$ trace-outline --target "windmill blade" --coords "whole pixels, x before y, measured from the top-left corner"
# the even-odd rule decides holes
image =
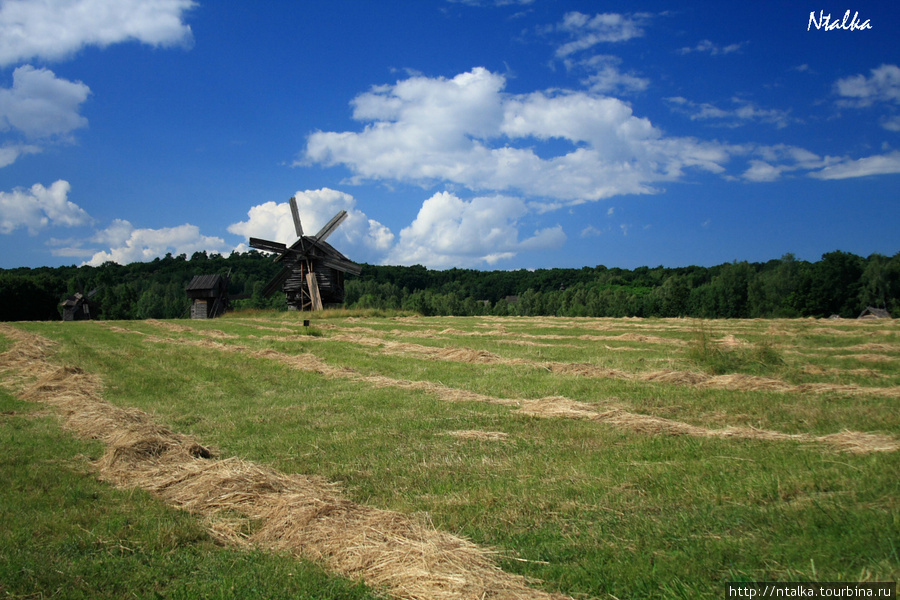
[[[330,268],[355,275],[359,275],[363,268],[358,264],[333,257],[324,257],[320,259],[321,264]]]
[[[264,297],[269,297],[280,289],[285,280],[291,275],[292,271],[290,268],[286,267],[264,287],[261,293]]]
[[[95,288],[86,294],[86,298],[89,299],[93,297],[99,290],[99,288]]]
[[[347,217],[347,210],[342,210],[337,214],[313,237],[317,241],[324,241]]]
[[[295,197],[291,197],[289,202],[296,233],[298,237],[302,239],[303,231],[298,208]]]
[[[287,246],[285,244],[251,237],[249,240],[249,245],[254,248],[261,250],[282,254],[287,250]]]

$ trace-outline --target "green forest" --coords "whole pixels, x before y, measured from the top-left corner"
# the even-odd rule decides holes
[[[345,308],[400,309],[427,315],[514,315],[531,316],[748,318],[857,316],[867,307],[883,308],[900,315],[900,252],[890,257],[879,254],[863,257],[836,250],[813,262],[799,260],[790,253],[764,263],[732,262],[710,267],[640,267],[632,270],[602,266],[567,269],[484,271],[469,269],[430,270],[419,265],[409,267],[364,265],[360,276],[347,278]],[[121,265],[109,262],[100,266],[21,268],[0,270],[0,320],[61,320],[60,302],[75,292],[97,290],[92,299],[92,315],[107,320],[188,317],[190,303],[184,290],[194,275],[230,273],[229,287],[232,309],[286,309],[284,296],[278,292],[270,298],[261,297],[261,289],[282,268],[267,255],[252,251],[224,256],[199,252],[190,257],[168,255],[150,262]]]

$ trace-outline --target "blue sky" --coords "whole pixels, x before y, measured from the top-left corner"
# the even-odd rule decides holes
[[[305,229],[312,234],[341,208],[351,215],[328,240],[359,263],[490,269],[714,265],[734,260],[764,261],[790,252],[807,261],[837,249],[863,255],[900,252],[900,3],[696,2],[681,3],[524,0],[363,0],[226,2],[206,0],[0,0],[0,268],[135,262],[171,254],[246,250],[249,235],[291,243],[294,235],[287,200],[296,195]]]

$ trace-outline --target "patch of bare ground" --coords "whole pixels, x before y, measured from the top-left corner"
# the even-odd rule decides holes
[[[525,578],[501,571],[492,560],[493,553],[464,539],[435,529],[427,520],[357,504],[342,498],[335,486],[319,478],[285,474],[237,458],[213,459],[209,450],[193,440],[155,424],[148,413],[115,407],[101,399],[99,379],[74,367],[59,367],[49,363],[47,350],[53,345],[38,336],[25,334],[9,326],[1,326],[0,332],[16,341],[12,349],[0,356],[0,370],[25,371],[34,382],[21,391],[22,398],[55,406],[64,414],[66,426],[80,435],[101,439],[108,448],[96,465],[102,478],[119,486],[143,488],[174,505],[205,517],[213,533],[228,542],[288,551],[317,561],[352,579],[361,579],[374,588],[387,590],[394,597],[418,600],[451,600],[488,597],[498,600],[561,599],[566,597],[533,589]],[[247,533],[246,522],[253,521],[252,533]]]

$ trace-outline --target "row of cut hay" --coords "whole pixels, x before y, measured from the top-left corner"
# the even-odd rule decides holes
[[[291,552],[321,562],[347,578],[361,579],[374,588],[387,590],[394,597],[418,600],[454,600],[489,597],[498,600],[547,600],[565,597],[533,589],[525,578],[501,571],[493,561],[493,553],[466,540],[434,529],[427,521],[354,503],[340,497],[334,486],[319,478],[285,474],[239,459],[211,460],[209,451],[195,441],[158,425],[144,412],[118,408],[100,399],[100,380],[78,368],[53,366],[37,348],[48,347],[42,338],[8,333],[12,328],[3,325],[1,332],[17,340],[12,350],[0,356],[0,369],[9,370],[25,369],[43,375],[21,393],[24,399],[55,405],[64,414],[66,426],[77,433],[102,440],[108,448],[97,464],[102,478],[122,487],[141,487],[172,504],[207,518],[213,533],[228,541]]]
[[[627,333],[605,336],[586,334],[574,336],[555,334],[537,334],[507,331],[506,329],[493,329],[486,331],[465,331],[452,328],[448,328],[438,331],[401,331],[397,330],[385,331],[367,327],[355,326],[353,327],[338,327],[347,333],[343,335],[358,335],[362,332],[377,335],[392,335],[408,337],[439,338],[443,336],[472,337],[494,337],[501,341],[506,337],[514,337],[519,339],[542,340],[576,340],[605,342],[606,341],[630,341],[655,344],[682,346],[687,344],[683,340],[636,333]],[[337,339],[342,336],[332,336]]]
[[[290,367],[335,378],[346,378],[376,386],[421,391],[432,394],[444,401],[470,401],[515,406],[521,413],[544,418],[565,418],[594,420],[640,433],[654,435],[687,435],[699,437],[731,438],[776,441],[792,441],[824,443],[840,451],[862,453],[900,450],[900,442],[887,435],[849,431],[823,436],[815,436],[808,434],[790,434],[748,427],[726,427],[722,429],[712,429],[648,415],[632,413],[620,409],[598,410],[596,406],[559,396],[554,396],[537,399],[508,399],[489,396],[425,381],[401,380],[378,375],[364,375],[352,369],[330,365],[312,353],[292,355],[269,349],[249,353],[255,357],[276,360]],[[199,346],[237,352],[247,351],[239,346],[218,344],[208,341],[164,339],[158,338],[153,341]],[[697,381],[693,374],[676,371],[665,371],[652,374],[657,378],[649,381],[681,382],[690,384]],[[731,384],[753,386],[763,390],[764,378],[754,378],[751,383]],[[722,384],[730,377],[746,378],[751,376],[740,375],[711,378]],[[579,374],[579,365],[572,364],[569,373]],[[582,369],[596,373],[594,365],[581,365]],[[679,379],[689,375],[687,380]]]
[[[457,430],[446,432],[446,435],[462,440],[493,441],[498,441],[505,440],[508,436],[508,434],[504,432],[486,431],[480,430]]]
[[[608,378],[632,381],[664,383],[738,391],[759,391],[785,393],[808,393],[817,394],[832,393],[846,395],[868,395],[889,398],[900,398],[900,387],[881,387],[823,383],[791,384],[778,379],[744,374],[710,375],[702,372],[668,370],[644,372],[630,372],[598,366],[590,363],[570,363],[535,361],[520,358],[510,359],[486,351],[460,347],[444,348],[388,341],[380,338],[346,335],[316,338],[321,341],[347,341],[366,346],[377,347],[384,353],[406,355],[435,360],[483,364],[514,365],[524,365],[547,370],[559,374],[598,378]]]
[[[900,450],[900,442],[889,436],[878,434],[848,431],[822,436],[815,436],[803,433],[791,434],[749,427],[739,427],[731,426],[720,429],[712,429],[650,415],[638,414],[619,409],[596,411],[587,405],[559,397],[551,397],[525,403],[520,410],[525,413],[537,416],[561,416],[594,420],[647,435],[686,435],[694,437],[728,438],[769,441],[787,441],[824,443],[839,451],[860,454],[875,452],[891,452]]]
[[[176,333],[190,333],[202,336],[224,339],[236,338],[240,336],[234,334],[230,334],[220,330],[214,329],[199,329],[167,321],[162,321],[155,319],[146,319],[145,323]]]

